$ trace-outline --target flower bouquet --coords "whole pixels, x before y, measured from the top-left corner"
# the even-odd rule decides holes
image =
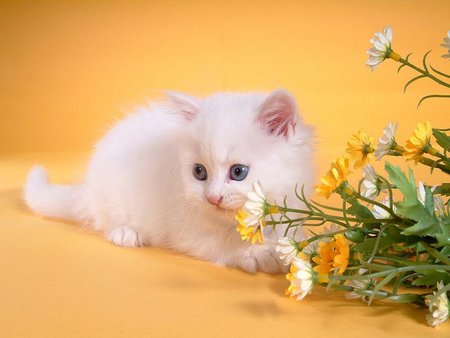
[[[449,207],[450,183],[444,182],[436,186],[429,186],[420,181],[416,182],[412,168],[406,173],[399,167],[385,162],[385,175],[378,174],[370,164],[372,157],[382,160],[390,156],[402,157],[407,161],[430,167],[431,173],[439,171],[446,177],[450,172],[450,142],[449,129],[433,129],[428,121],[418,124],[412,135],[402,147],[395,138],[397,124],[391,123],[383,130],[383,134],[376,147],[372,138],[361,131],[351,137],[345,155],[335,160],[316,188],[316,194],[328,198],[332,195],[337,195],[342,204],[338,207],[323,204],[305,196],[303,189],[296,189],[296,197],[305,205],[303,209],[290,208],[287,204],[275,205],[268,202],[259,183],[254,183],[244,207],[237,212],[238,229],[242,239],[254,243],[263,242],[263,227],[283,227],[285,236],[278,240],[277,252],[290,270],[286,277],[290,283],[285,293],[299,301],[310,293],[317,284],[336,290],[345,291],[348,298],[359,298],[369,304],[376,300],[415,304],[428,307],[430,312],[426,317],[428,325],[437,326],[449,319],[450,270],[450,212]],[[371,42],[374,46],[367,52],[370,56],[367,65],[373,70],[387,58],[401,63],[400,69],[409,67],[421,74],[407,82],[405,89],[415,81],[426,77],[444,87],[450,88],[450,84],[444,80],[450,76],[426,63],[428,52],[423,56],[422,69],[409,61],[410,54],[403,58],[392,50],[392,31],[388,26],[383,33],[376,33]],[[349,180],[352,172],[362,168],[364,173],[358,184],[351,184]],[[300,228],[309,230],[310,235],[297,242],[296,235]],[[423,97],[419,103],[431,98],[448,98],[450,95],[434,94]],[[449,53],[442,57],[450,58],[450,30],[443,46],[449,49]],[[313,230],[323,226],[325,231],[320,232]]]

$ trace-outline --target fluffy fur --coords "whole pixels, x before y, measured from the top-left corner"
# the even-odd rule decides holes
[[[128,247],[147,245],[172,248],[195,257],[223,265],[240,268],[250,272],[261,271],[273,273],[282,271],[283,267],[274,250],[274,236],[267,236],[264,245],[251,245],[242,241],[235,229],[234,213],[244,202],[253,182],[259,180],[269,200],[282,202],[285,197],[290,205],[299,204],[294,194],[295,184],[305,185],[308,192],[313,181],[312,146],[312,130],[300,120],[294,98],[287,91],[278,90],[270,94],[250,93],[219,93],[200,99],[177,93],[168,93],[167,100],[139,108],[136,112],[115,125],[97,144],[83,182],[78,185],[50,185],[44,167],[36,166],[30,171],[24,190],[25,201],[32,210],[41,215],[81,221],[104,233],[107,239],[117,245]],[[249,167],[248,176],[242,181],[230,180],[230,167],[234,164],[243,164]],[[207,171],[207,179],[202,182],[193,176],[194,163],[202,163]]]

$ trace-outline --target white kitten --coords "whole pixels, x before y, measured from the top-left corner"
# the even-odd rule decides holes
[[[178,251],[219,264],[241,268],[250,272],[260,270],[273,273],[282,271],[283,267],[274,250],[274,239],[267,235],[264,245],[252,245],[242,241],[235,229],[234,213],[244,202],[253,182],[259,180],[269,200],[281,203],[286,196],[288,205],[299,205],[294,193],[295,184],[305,185],[306,191],[310,190],[314,174],[312,155],[312,130],[299,119],[294,98],[287,91],[277,90],[269,95],[256,93],[219,93],[200,99],[177,93],[169,93],[167,101],[144,107],[117,124],[97,145],[89,165],[84,182],[79,185],[50,185],[44,167],[36,166],[30,171],[24,191],[26,203],[33,210],[41,215],[82,221],[105,233],[106,237],[116,245],[131,247],[146,245],[172,248]]]

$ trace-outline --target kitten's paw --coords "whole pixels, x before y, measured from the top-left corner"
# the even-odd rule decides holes
[[[287,271],[288,267],[284,266],[278,255],[273,248],[263,245],[253,245],[246,249],[243,256],[239,263],[239,267],[247,272],[254,273],[258,271],[261,271],[269,273],[283,273]]]
[[[136,247],[143,246],[143,243],[139,235],[133,228],[127,227],[119,227],[110,231],[106,234],[106,238],[110,241],[116,245],[124,247]]]

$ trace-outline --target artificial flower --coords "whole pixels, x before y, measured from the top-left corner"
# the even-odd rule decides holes
[[[264,194],[258,182],[254,182],[252,185],[252,190],[247,193],[248,200],[245,202],[244,207],[249,213],[259,220],[263,219],[267,213],[267,209],[268,205]]]
[[[430,140],[432,133],[431,125],[429,121],[424,123],[419,123],[415,129],[412,136],[407,140],[405,147],[404,157],[408,160],[414,160],[416,164],[421,160],[422,154],[428,151],[431,147]]]
[[[440,45],[449,50],[448,51],[447,54],[442,55],[443,58],[449,58],[450,60],[450,31],[447,32],[447,37],[444,37],[444,43]]]
[[[311,257],[312,256],[317,254],[318,247],[320,242],[328,242],[330,241],[330,237],[324,237],[310,242],[306,239],[299,243],[299,246],[301,250],[301,252]],[[326,225],[325,225],[323,230],[322,233],[324,234],[328,234],[336,232],[340,230],[340,229],[335,223],[331,223],[330,226]]]
[[[338,188],[346,181],[350,173],[351,173],[349,169],[350,164],[350,160],[346,157],[340,157],[333,162],[331,168],[325,176],[320,179],[321,184],[317,186],[315,190],[317,194],[325,196],[327,198]]]
[[[388,58],[394,59],[396,61],[400,61],[400,55],[396,54],[392,49],[392,38],[393,36],[391,27],[388,26],[384,28],[384,33],[379,32],[375,33],[375,37],[370,40],[370,43],[374,46],[367,51],[369,58],[366,63],[366,64],[372,71],[376,69],[381,62]]]
[[[304,256],[300,255],[293,258],[290,268],[290,273],[287,274],[286,277],[290,284],[287,290],[286,289],[286,294],[291,297],[296,297],[297,300],[301,300],[305,297],[311,292],[314,285],[315,273],[312,267],[310,262]]]
[[[390,150],[393,150],[396,145],[395,136],[395,135],[398,125],[397,123],[389,122],[389,123],[383,130],[383,136],[379,138],[379,142],[376,149],[375,148],[374,154],[377,160],[381,160],[382,157],[388,154]]]
[[[328,275],[333,268],[338,274],[342,274],[346,269],[348,265],[349,255],[350,251],[348,242],[343,234],[336,234],[333,239],[328,242],[319,242],[318,255],[313,258],[313,261],[317,264],[313,269],[320,275]]]
[[[238,224],[236,230],[238,231],[241,236],[241,240],[252,242],[252,244],[259,243],[263,243],[263,236],[262,227],[248,227],[239,223]]]
[[[367,165],[364,169],[364,178],[362,182],[362,186],[363,190],[361,194],[363,196],[367,198],[373,199],[377,196],[378,196],[381,190],[382,181],[381,180],[376,173],[374,169],[371,165]]]
[[[422,205],[425,205],[426,192],[424,183],[421,181],[418,182],[418,186],[416,189],[417,193],[417,197],[419,201]]]
[[[353,135],[348,142],[346,151],[350,156],[351,159],[355,161],[355,168],[359,168],[365,165],[369,160],[369,155],[374,152],[373,143],[373,138],[367,135],[360,130],[357,134]]]
[[[445,216],[445,211],[444,202],[441,196],[437,195],[433,195],[434,205],[435,214],[438,218],[439,217]],[[425,206],[425,204],[426,192],[424,183],[421,181],[418,182],[417,193],[417,197],[420,203],[424,206]],[[436,187],[433,187],[430,189],[432,193]]]
[[[389,219],[391,218],[391,214],[388,211],[381,207],[377,205],[373,205],[372,213],[375,218],[378,219]],[[389,207],[390,202],[389,198],[385,198],[381,203],[386,206]],[[392,207],[394,214],[397,210],[394,204]]]
[[[276,252],[278,252],[280,258],[283,262],[285,266],[290,264],[294,257],[296,257],[299,251],[299,247],[297,243],[293,240],[289,238],[285,237],[278,239],[278,243],[276,247]]]
[[[432,295],[425,295],[425,303],[429,308],[430,314],[426,315],[427,324],[434,327],[438,326],[444,322],[449,319],[449,302],[447,297],[446,292],[441,293],[437,298],[433,300],[437,292],[435,290]],[[441,290],[444,286],[443,282],[441,281],[437,283],[437,291]]]
[[[437,217],[440,217],[447,216],[446,213],[445,204],[441,196],[437,195],[434,195],[434,203],[435,213]]]
[[[364,269],[359,269],[358,271],[359,279],[349,280],[347,282],[354,290],[355,291],[348,292],[344,295],[348,299],[356,299],[361,298],[364,302],[368,303],[369,296],[362,295],[356,291],[359,290],[368,290],[374,285],[374,281],[371,279],[363,276],[366,271],[368,270]],[[359,278],[362,276],[364,278]]]
[[[257,242],[262,243],[263,241],[263,234],[262,229],[266,224],[265,216],[269,214],[278,212],[278,209],[269,205],[263,192],[258,182],[255,182],[252,186],[252,190],[247,194],[248,200],[245,202],[244,207],[238,210],[235,218],[238,222],[237,231],[240,233],[243,240],[251,241],[253,244]]]

